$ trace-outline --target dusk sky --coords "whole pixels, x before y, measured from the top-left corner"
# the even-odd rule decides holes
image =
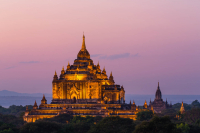
[[[46,1],[36,0],[32,1],[24,0],[2,0],[0,3],[0,90],[6,90],[27,93],[52,93],[52,82],[55,70],[56,70],[59,76],[63,65],[66,69],[68,62],[72,64],[78,53],[81,48],[83,32],[85,33],[86,46],[95,64],[100,63],[101,69],[105,66],[108,77],[112,71],[116,83],[124,86],[126,94],[155,94],[158,80],[160,83],[162,94],[200,95],[200,0],[195,0],[191,1],[187,0],[125,0],[74,0],[76,1],[60,0],[56,1],[50,0]]]

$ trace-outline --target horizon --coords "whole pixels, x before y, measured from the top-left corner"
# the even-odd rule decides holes
[[[108,76],[111,70],[116,84],[123,85],[125,90],[125,94],[144,95],[151,95],[155,94],[157,87],[157,83],[159,80],[162,95],[200,95],[200,65],[199,61],[200,53],[200,24],[200,9],[198,6],[199,1],[190,2],[185,0],[181,1],[144,1],[129,1],[124,2],[117,0],[115,2],[103,0],[101,1],[67,1],[61,0],[57,2],[49,1],[48,3],[43,1],[30,1],[20,0],[14,2],[2,1],[0,7],[1,10],[0,15],[0,76],[0,90],[14,91],[20,93],[52,93],[52,82],[55,69],[59,76],[63,65],[66,69],[68,62],[72,64],[78,53],[81,48],[83,31],[86,38],[86,47],[95,65],[99,62],[101,69],[105,66],[106,71]]]

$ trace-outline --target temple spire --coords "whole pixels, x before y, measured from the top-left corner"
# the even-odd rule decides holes
[[[81,50],[85,50],[86,49],[85,42],[85,37],[83,32],[83,39],[82,46]]]
[[[54,75],[57,76],[56,70]]]

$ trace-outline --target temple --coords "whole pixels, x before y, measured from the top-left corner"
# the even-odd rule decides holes
[[[153,102],[151,102],[151,99],[148,107],[147,106],[146,104],[146,108],[147,108],[150,110],[154,111],[156,113],[161,113],[162,110],[167,109],[172,107],[172,105],[168,104],[167,100],[164,102],[162,98],[162,94],[160,88],[159,83],[158,81],[158,86],[156,91],[155,98]]]
[[[180,113],[183,114],[185,113],[184,105],[183,104],[183,100],[182,102],[180,110]]]
[[[125,92],[124,87],[119,85],[115,83],[114,78],[111,71],[109,78],[106,72],[105,67],[101,70],[99,63],[95,65],[93,61],[90,57],[90,54],[86,48],[85,39],[84,34],[83,37],[82,46],[77,56],[72,65],[68,64],[66,70],[63,66],[59,77],[56,72],[53,77],[52,86],[52,100],[50,104],[47,104],[47,101],[44,95],[42,99],[41,103],[38,108],[36,101],[30,113],[27,109],[24,116],[24,120],[28,122],[33,122],[38,119],[49,118],[56,116],[63,113],[69,113],[67,114],[86,116],[88,115],[93,116],[100,116],[104,117],[109,116],[119,116],[125,118],[135,119],[136,115],[139,110],[135,103],[131,104],[125,104]]]

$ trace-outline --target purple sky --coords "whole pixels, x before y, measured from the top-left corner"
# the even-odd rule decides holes
[[[131,0],[124,1],[120,0],[111,1],[105,0],[84,0],[68,1],[64,0],[54,1],[43,1],[35,0],[33,1],[21,0],[15,1],[1,1],[0,10],[0,90],[6,90],[29,93],[52,93],[52,81],[55,69],[59,75],[63,65],[66,68],[68,61],[72,64],[78,53],[81,48],[83,30],[86,37],[86,46],[95,64],[99,61],[102,69],[105,66],[108,76],[112,70],[115,83],[125,86],[126,94],[155,94],[157,83],[159,80],[162,94],[191,94],[200,95],[200,1],[196,0],[190,1],[186,0],[166,1],[146,0],[148,1],[139,0],[135,1]]]

